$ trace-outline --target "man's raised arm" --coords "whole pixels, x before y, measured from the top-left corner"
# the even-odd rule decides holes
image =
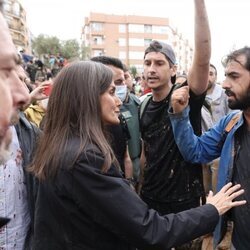
[[[211,54],[211,40],[209,24],[207,14],[205,3],[205,0],[194,0],[195,15],[195,19],[194,42],[195,43],[194,50],[193,62],[188,74],[188,82],[191,89],[194,93],[198,95],[204,93],[207,88],[209,71],[209,67]]]

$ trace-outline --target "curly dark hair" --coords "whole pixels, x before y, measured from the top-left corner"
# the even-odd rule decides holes
[[[231,61],[233,61],[237,62],[241,65],[246,69],[249,71],[250,71],[250,47],[246,46],[242,48],[234,51],[232,52],[228,55],[222,60],[222,63],[224,67]],[[246,59],[246,63],[243,65],[237,58],[242,55],[245,55]]]

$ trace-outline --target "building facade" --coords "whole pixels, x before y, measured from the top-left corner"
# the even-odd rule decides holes
[[[3,11],[4,16],[7,21],[13,41],[18,51],[23,50],[30,52],[30,38],[27,26],[26,19],[26,12],[18,0],[4,0],[4,13]]]
[[[85,23],[82,30],[83,53],[86,58],[102,55],[106,55],[120,58],[128,67],[135,66],[141,73],[144,54],[144,51],[152,40],[158,40],[170,44],[175,50],[178,66],[178,72],[181,74],[188,71],[188,69],[191,65],[193,53],[193,49],[188,40],[183,38],[182,34],[178,33],[176,28],[173,28],[168,18],[151,17],[128,15],[129,16],[112,15],[97,13],[90,13],[89,17],[85,17]]]

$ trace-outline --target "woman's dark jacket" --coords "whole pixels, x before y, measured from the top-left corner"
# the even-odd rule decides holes
[[[145,249],[155,249],[164,250],[176,245],[179,245],[190,240],[213,231],[219,218],[218,213],[215,207],[211,205],[207,205],[176,214],[172,214],[162,217],[154,210],[150,210],[147,206],[131,188],[128,182],[122,178],[120,172],[115,166],[111,166],[107,173],[102,173],[102,168],[104,161],[102,156],[96,147],[90,146],[79,158],[72,168],[68,169],[69,163],[72,159],[72,155],[79,149],[79,142],[77,138],[68,143],[67,151],[64,155],[60,155],[62,164],[59,171],[54,179],[49,179],[39,184],[35,213],[35,221],[34,250],[42,249],[51,250],[77,249],[92,250],[123,250],[134,249],[132,246]]]

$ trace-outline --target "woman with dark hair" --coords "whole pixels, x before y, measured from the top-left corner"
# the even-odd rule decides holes
[[[38,146],[37,151],[30,169],[39,180],[35,212],[34,239],[33,249],[59,250],[66,249],[101,249],[113,250],[134,249],[133,246],[148,249],[167,249],[175,245],[183,243],[213,230],[221,214],[233,207],[244,203],[244,201],[233,202],[232,200],[243,192],[238,185],[233,187],[229,184],[214,196],[210,195],[209,200],[210,204],[177,214],[172,214],[165,216],[160,216],[156,211],[149,209],[133,190],[127,180],[123,179],[114,155],[105,135],[105,125],[119,123],[119,107],[122,103],[115,94],[115,85],[112,79],[112,71],[103,64],[94,62],[78,62],[63,68],[54,81],[53,89],[49,101],[44,129],[44,134]]]

